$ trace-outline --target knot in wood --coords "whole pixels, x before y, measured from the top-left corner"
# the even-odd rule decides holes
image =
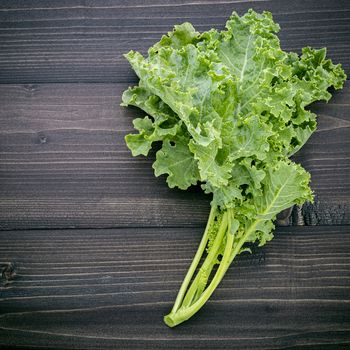
[[[1,274],[3,282],[5,285],[10,281],[14,279],[16,275],[16,272],[17,268],[15,263],[13,262],[9,262],[9,263],[2,265]]]

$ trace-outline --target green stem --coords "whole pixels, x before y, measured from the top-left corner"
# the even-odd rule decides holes
[[[250,227],[249,227],[241,238],[235,246],[233,250],[230,258],[230,262],[226,269],[226,271],[236,256],[239,252],[243,245],[246,241],[250,234],[255,231],[256,227],[256,226],[263,220],[259,219],[255,221],[254,222]]]
[[[202,256],[208,241],[208,236],[209,230],[216,215],[217,208],[213,206],[211,209],[205,230],[202,238],[196,253],[191,264],[189,269],[185,277],[178,293],[173,307],[170,313],[173,313],[177,311],[181,304],[189,283],[190,283],[192,277],[197,267]]]
[[[244,234],[233,248],[233,243],[234,239],[233,235],[227,232],[226,237],[226,241],[225,250],[221,261],[218,269],[213,279],[209,285],[195,302],[191,305],[187,307],[183,306],[174,313],[172,312],[168,315],[164,317],[164,321],[169,327],[173,327],[187,320],[195,314],[206,302],[210,297],[224,276],[236,255],[237,255],[251,233],[255,231],[256,227],[261,220],[262,219],[258,219],[248,228]]]
[[[229,233],[226,236],[226,243],[224,253],[221,262],[217,271],[213,279],[209,285],[202,294],[198,300],[189,307],[179,309],[176,313],[171,313],[164,317],[164,321],[169,327],[173,327],[185,321],[191,317],[202,307],[212,294],[222,279],[230,263],[230,260],[233,242],[233,235]]]
[[[185,297],[181,306],[184,307],[191,305],[196,296],[200,281],[203,276],[208,279],[211,272],[215,264],[217,258],[218,252],[222,243],[224,235],[227,229],[228,221],[228,214],[226,211],[223,215],[221,223],[213,244],[206,258],[191,285],[187,292]]]

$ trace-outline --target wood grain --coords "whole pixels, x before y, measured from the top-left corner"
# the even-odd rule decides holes
[[[16,267],[9,278],[3,278],[0,301],[0,342],[2,346],[13,344],[20,346],[49,346],[54,348],[117,349],[344,349],[350,344],[350,279],[349,226],[325,227],[279,227],[273,241],[253,255],[242,255],[230,270],[212,298],[200,313],[185,325],[170,331],[162,322],[162,317],[170,308],[182,279],[200,239],[201,229],[146,229],[18,231],[0,232],[0,262],[4,268],[11,262]]]
[[[319,115],[319,128],[295,159],[311,172],[316,202],[287,210],[280,217],[279,224],[300,226],[277,227],[275,239],[265,247],[238,258],[207,305],[185,325],[171,330],[163,324],[162,317],[171,307],[180,284],[196,250],[207,217],[210,199],[196,186],[187,191],[169,190],[163,177],[155,178],[151,167],[155,152],[148,158],[131,156],[124,143],[124,135],[132,130],[132,119],[143,114],[138,109],[119,107],[121,92],[137,79],[121,54],[133,49],[143,52],[176,24],[190,20],[200,32],[212,27],[221,28],[232,10],[242,14],[250,7],[258,11],[270,10],[281,27],[280,37],[283,49],[299,52],[303,46],[328,47],[328,56],[350,73],[350,2],[346,0],[282,0],[148,0],[30,0],[1,0],[0,8],[0,349],[156,349],[337,350],[350,348],[350,225],[350,196],[350,112],[350,86],[336,94],[329,104],[319,103],[310,108]]]
[[[349,41],[350,37],[350,2],[346,0],[321,0],[315,1],[293,0],[254,1],[228,0],[175,0],[126,1],[98,0],[54,0],[48,1],[42,0],[24,1],[1,0],[0,5],[0,83],[75,82],[127,82],[135,80],[135,76],[122,55],[131,49],[144,52],[165,33],[172,29],[174,25],[187,21],[191,21],[200,32],[214,27],[221,29],[234,9],[241,14],[253,7],[256,11],[270,10],[281,27],[280,35],[282,47],[287,50],[299,51],[303,46],[327,47],[329,56],[336,62],[342,63],[346,71],[350,71]]]
[[[138,109],[119,107],[121,93],[126,88],[127,84],[31,84],[27,85],[0,85],[0,220],[0,228],[7,229],[90,227],[151,226],[199,226],[206,222],[210,199],[202,193],[199,187],[193,187],[188,191],[172,190],[167,187],[163,177],[155,179],[151,166],[155,156],[148,158],[141,157],[133,158],[124,143],[124,135],[132,130],[132,119],[142,114]],[[350,222],[349,188],[350,152],[349,133],[350,120],[349,109],[350,88],[346,87],[343,91],[336,93],[329,104],[318,104],[312,107],[319,115],[319,128],[295,159],[302,164],[312,173],[312,187],[316,195],[316,204],[306,206],[300,211],[294,210],[293,224],[345,224]]]

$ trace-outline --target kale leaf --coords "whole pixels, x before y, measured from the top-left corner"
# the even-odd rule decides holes
[[[145,111],[146,117],[134,119],[134,126],[138,133],[126,135],[126,142],[133,155],[147,155],[154,142],[161,141],[162,146],[158,151],[153,166],[156,176],[166,173],[168,186],[184,189],[199,182],[205,192],[212,195],[211,209],[206,229],[197,252],[181,287],[172,310],[164,319],[167,325],[172,327],[188,319],[202,307],[218,285],[232,261],[240,252],[249,250],[245,243],[257,242],[261,246],[273,238],[274,220],[279,212],[293,205],[312,200],[312,192],[309,186],[310,174],[288,158],[302,147],[316,128],[316,115],[305,108],[313,102],[320,100],[328,101],[331,95],[327,88],[332,86],[336,89],[342,88],[346,76],[340,65],[334,65],[326,56],[326,49],[315,50],[309,47],[304,48],[301,55],[282,51],[277,34],[280,26],[274,22],[269,12],[257,13],[250,9],[242,18],[234,12],[226,24],[226,29],[222,31],[212,30],[201,33],[197,32],[190,23],[175,26],[174,30],[149,49],[147,58],[132,50],[126,56],[140,80],[138,86],[129,88],[122,96],[123,106],[134,105]],[[205,260],[194,276],[203,255]],[[215,264],[217,268],[213,274]]]

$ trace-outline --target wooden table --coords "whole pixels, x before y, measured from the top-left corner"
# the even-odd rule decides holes
[[[198,243],[208,214],[210,199],[196,187],[186,192],[168,189],[163,178],[155,178],[151,168],[152,158],[132,158],[122,139],[132,128],[131,120],[141,111],[119,107],[121,92],[137,80],[121,54],[133,48],[143,52],[176,24],[189,20],[200,30],[220,28],[233,10],[243,13],[249,8],[271,10],[282,28],[280,36],[283,49],[300,51],[302,46],[327,47],[329,56],[350,73],[350,2],[346,0],[278,1],[183,0],[119,1],[105,0],[19,1],[1,0],[0,5],[0,226],[0,260],[2,271],[0,294],[0,347],[69,349],[349,349],[350,337],[350,200],[350,137],[350,87],[336,93],[329,104],[320,103],[311,107],[319,116],[319,128],[295,159],[311,172],[316,201],[301,208],[294,208],[290,216],[281,219],[275,240],[253,255],[239,258],[205,308],[186,325],[171,330],[162,323],[162,316],[169,310]]]

